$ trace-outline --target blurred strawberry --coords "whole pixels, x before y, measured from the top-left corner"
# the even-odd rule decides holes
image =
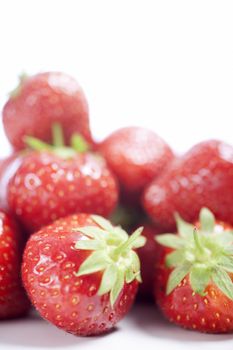
[[[12,318],[22,316],[28,311],[30,304],[22,285],[20,276],[20,272],[24,241],[22,234],[11,216],[0,210],[0,319]]]
[[[233,208],[232,204],[233,192],[233,147],[221,141],[212,140],[200,143],[195,146],[181,158],[176,160],[170,168],[159,178],[151,183],[145,191],[143,201],[145,210],[155,223],[168,230],[173,230],[175,227],[174,213],[178,211],[185,220],[192,222],[197,219],[199,211],[203,206],[207,206],[216,216],[220,220],[226,221],[233,224]]]
[[[10,142],[16,150],[24,148],[24,136],[28,135],[33,136],[47,142],[51,142],[51,127],[53,123],[58,122],[61,124],[64,130],[66,143],[69,142],[72,133],[77,132],[84,136],[88,142],[92,142],[92,139],[89,127],[89,115],[87,102],[83,92],[77,81],[64,73],[56,72],[45,72],[30,77],[22,76],[19,85],[12,93],[3,110],[3,121],[6,134]]]
[[[98,150],[105,158],[108,164],[119,180],[121,187],[123,200],[128,203],[135,204],[146,185],[147,185],[155,178],[160,175],[173,158],[174,156],[169,146],[157,135],[152,131],[139,127],[125,127],[114,132],[109,136],[99,145]]]
[[[142,282],[139,287],[139,297],[140,297],[147,301],[152,300],[153,296],[154,288],[154,276],[155,266],[157,261],[158,255],[158,244],[155,240],[155,236],[163,231],[153,225],[149,223],[146,223],[141,225],[145,228],[143,228],[142,234],[146,239],[145,245],[138,249],[137,252],[139,256],[141,265],[141,270]]]

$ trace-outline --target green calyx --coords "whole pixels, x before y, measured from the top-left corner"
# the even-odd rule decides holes
[[[27,135],[24,139],[25,144],[29,147],[34,150],[41,151],[47,151],[51,152],[64,159],[68,159],[74,157],[78,153],[83,153],[88,151],[89,147],[85,140],[81,135],[76,133],[72,135],[71,140],[71,147],[65,146],[63,133],[61,125],[58,123],[54,123],[52,126],[52,134],[53,144],[48,144],[36,138]]]
[[[161,235],[155,237],[156,241],[162,245],[173,249],[173,251],[166,256],[166,266],[173,269],[169,276],[167,286],[167,294],[171,293],[188,274],[190,283],[194,292],[204,296],[206,288],[210,282],[214,283],[229,299],[233,300],[233,284],[231,279],[229,273],[233,273],[233,231],[229,230],[224,230],[223,226],[216,224],[214,216],[208,208],[202,208],[199,216],[200,226],[199,230],[193,225],[186,222],[177,214],[175,215],[178,231],[177,235],[168,233]]]
[[[101,282],[98,291],[99,296],[110,292],[110,302],[113,307],[119,295],[123,288],[125,283],[130,283],[135,280],[141,283],[140,265],[140,261],[135,249],[143,246],[146,241],[145,237],[141,236],[143,229],[142,227],[139,228],[130,236],[119,226],[114,227],[110,222],[102,217],[96,215],[92,215],[92,218],[100,227],[90,226],[79,228],[78,231],[84,234],[84,239],[77,242],[75,246],[76,249],[87,250],[93,251],[87,259],[82,263],[76,276],[81,276],[103,271]]]

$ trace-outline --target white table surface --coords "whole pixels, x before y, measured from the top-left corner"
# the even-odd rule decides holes
[[[89,103],[92,129],[96,138],[101,139],[113,130],[125,125],[140,125],[149,127],[166,139],[176,152],[183,152],[200,140],[211,138],[220,138],[232,144],[233,88],[233,52],[232,48],[233,30],[233,0],[198,0],[194,1],[180,0],[84,0],[42,0],[38,1],[24,0],[8,0],[0,3],[0,107],[4,104],[7,94],[17,83],[17,75],[24,71],[33,74],[39,71],[58,70],[66,72],[77,78],[86,93]],[[67,349],[110,350],[136,349],[171,350],[195,350],[199,347],[205,350],[233,350],[233,335],[205,335],[180,329],[169,324],[160,317],[153,306],[137,305],[112,333],[102,337],[85,339],[72,336],[57,329],[36,316],[24,320],[0,321],[0,350]],[[9,153],[10,149],[0,128],[0,158]]]
[[[0,349],[14,350],[43,349],[86,349],[90,350],[119,349],[145,349],[150,350],[154,349],[193,350],[199,348],[211,350],[219,349],[232,350],[233,344],[232,335],[210,335],[184,330],[170,324],[165,320],[161,316],[153,305],[140,305],[136,304],[126,318],[119,323],[115,330],[104,336],[83,338],[74,336],[61,331],[55,327],[43,320],[36,314],[26,319],[20,319],[0,323]]]

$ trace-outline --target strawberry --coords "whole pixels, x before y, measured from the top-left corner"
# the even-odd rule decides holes
[[[152,131],[139,127],[126,127],[116,131],[109,136],[99,145],[98,150],[105,158],[109,166],[117,177],[120,183],[124,200],[135,204],[135,199],[138,199],[143,190],[154,178],[158,177],[173,158],[173,154],[169,146],[157,135]]]
[[[12,318],[22,316],[29,310],[30,303],[22,286],[20,275],[20,271],[23,248],[23,244],[22,235],[12,217],[1,210],[0,213],[0,319]]]
[[[173,162],[173,164],[159,179],[152,182],[145,191],[143,198],[143,204],[145,209],[154,222],[167,230],[171,230],[175,229],[174,213],[178,211],[185,220],[192,222],[197,219],[200,209],[205,206],[212,210],[218,219],[233,224],[233,208],[232,204],[233,190],[233,147],[221,141],[212,140],[200,143],[195,146],[182,157]]]
[[[66,142],[68,143],[72,133],[77,132],[84,136],[88,142],[92,142],[92,139],[89,127],[89,115],[87,102],[84,94],[78,83],[72,78],[64,73],[56,72],[47,72],[28,77],[23,76],[20,81],[19,85],[13,92],[4,107],[3,112],[3,121],[6,134],[10,142],[16,150],[24,148],[24,135],[30,135],[50,143],[51,141],[51,125],[56,122],[60,123],[64,129]]]
[[[172,322],[183,327],[203,332],[214,333],[224,333],[233,331],[233,227],[220,221],[215,221],[214,215],[207,208],[203,208],[200,212],[199,221],[196,225],[196,228],[176,215],[178,231],[178,235],[170,234],[157,235],[156,240],[165,247],[162,252],[156,269],[155,298],[164,315]]]
[[[74,213],[83,212],[100,214],[104,216],[109,216],[117,204],[118,196],[118,187],[114,177],[107,167],[104,160],[100,157],[92,153],[86,151],[86,146],[81,137],[76,135],[72,138],[73,148],[63,146],[61,130],[58,125],[54,125],[53,129],[55,146],[45,144],[37,139],[28,137],[27,141],[36,151],[25,154],[22,163],[9,183],[8,188],[8,202],[11,209],[17,216],[19,220],[29,232],[35,231],[43,226],[52,222],[58,218],[66,216]]]
[[[93,335],[107,332],[127,313],[133,302],[140,279],[140,262],[134,249],[143,245],[145,240],[140,234],[143,228],[138,228],[130,238],[120,227],[113,227],[110,222],[100,216],[84,214],[78,214],[59,220],[35,233],[30,237],[25,250],[22,268],[22,274],[25,287],[32,302],[42,317],[67,332],[82,336]]]
[[[154,275],[154,271],[157,259],[158,245],[154,238],[157,234],[161,233],[161,230],[149,223],[145,223],[143,226],[142,236],[146,237],[146,242],[144,246],[140,247],[137,251],[140,259],[141,265],[141,270],[142,282],[139,288],[139,296],[146,300],[153,300]]]

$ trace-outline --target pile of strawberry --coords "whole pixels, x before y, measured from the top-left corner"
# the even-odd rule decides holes
[[[165,317],[171,321],[186,328],[213,333],[233,332],[233,147],[221,141],[213,140],[202,142],[183,155],[176,156],[164,140],[150,130],[138,127],[129,127],[117,130],[100,143],[95,142],[90,131],[88,105],[83,91],[74,79],[62,73],[42,73],[31,77],[21,77],[19,85],[11,94],[3,109],[2,116],[5,132],[12,146],[12,155],[0,162],[0,318],[4,319],[26,315],[32,303],[41,316],[63,330],[76,335],[94,335],[107,332],[126,315],[133,303],[137,292],[140,299],[155,300]]]

